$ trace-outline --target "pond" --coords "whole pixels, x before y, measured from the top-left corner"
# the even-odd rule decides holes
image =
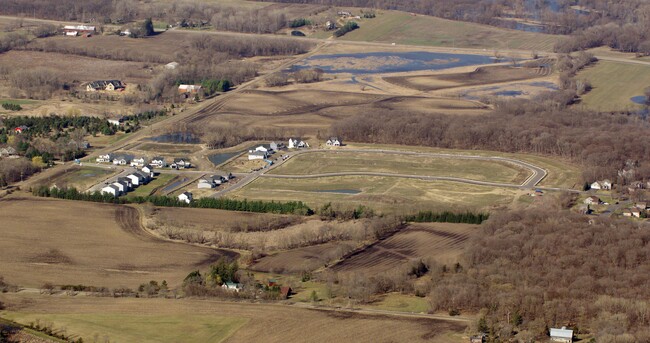
[[[220,165],[232,158],[248,151],[255,147],[253,146],[250,147],[239,151],[223,153],[219,153],[213,154],[208,156],[208,160],[214,164],[216,166]]]
[[[174,133],[170,133],[148,138],[148,140],[154,141],[160,143],[177,143],[192,144],[196,144],[200,143],[200,139],[192,133],[186,132],[176,132]]]
[[[346,194],[358,194],[362,192],[360,190],[348,189],[335,189],[333,190],[315,190],[312,192],[323,193],[327,193]]]
[[[341,54],[319,55],[313,56],[291,67],[289,71],[295,71],[303,69],[319,68],[328,73],[341,73],[364,74],[418,71],[427,70],[439,70],[451,68],[494,63],[493,57],[481,55],[421,52],[380,52]]]
[[[645,105],[647,104],[647,97],[645,96],[635,96],[629,99],[636,104]]]
[[[180,178],[176,181],[164,187],[163,190],[165,192],[170,191],[174,189],[184,183],[188,181],[188,178],[182,177],[184,178]]]

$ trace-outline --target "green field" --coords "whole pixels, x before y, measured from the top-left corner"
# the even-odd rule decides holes
[[[55,329],[65,328],[67,334],[83,338],[84,342],[104,342],[108,339],[113,342],[222,342],[247,323],[247,319],[234,317],[223,317],[211,315],[134,315],[113,313],[109,314],[96,313],[90,314],[52,314],[11,312],[2,315],[23,325],[39,321],[41,325],[48,323]]]
[[[80,167],[74,166],[76,167],[66,168],[67,171],[60,175],[48,181],[50,185],[57,185],[57,187],[73,187],[83,191],[104,180],[115,173],[116,170],[84,166]]]
[[[528,170],[506,162],[423,156],[375,153],[365,153],[337,151],[308,153],[296,156],[271,172],[271,174],[298,175],[305,175],[342,172],[374,172],[429,176],[439,176],[465,178],[473,180],[520,184],[532,173]]]
[[[578,73],[577,79],[583,79],[589,81],[593,89],[583,96],[580,104],[590,109],[602,111],[633,110],[642,108],[642,106],[634,103],[630,100],[631,97],[643,95],[644,89],[650,86],[650,68],[644,65],[623,63],[606,61],[599,61],[594,65],[587,68]]]
[[[487,209],[493,206],[507,205],[511,203],[520,190],[499,188],[443,181],[426,181],[394,177],[343,176],[341,177],[326,177],[311,179],[291,179],[259,178],[246,186],[229,195],[236,198],[283,201],[301,200],[312,206],[317,207],[329,202],[346,207],[367,206],[379,212],[386,213],[408,214],[420,210],[480,210]],[[326,192],[323,191],[348,190],[361,191],[357,194],[346,194]]]
[[[375,19],[359,21],[360,28],[343,36],[343,40],[395,43],[401,44],[475,48],[498,49],[513,49],[547,51],[552,51],[553,45],[562,37],[550,35],[497,28],[489,26],[465,22],[448,20],[430,16],[418,15],[414,16],[407,13],[394,11],[382,11]]]
[[[404,312],[427,313],[430,309],[429,301],[425,298],[397,293],[388,293],[379,301],[373,303],[371,308],[375,308],[385,310]]]
[[[134,191],[127,193],[126,197],[148,196],[158,188],[164,186],[170,182],[176,175],[174,174],[159,174],[148,184],[137,187]]]

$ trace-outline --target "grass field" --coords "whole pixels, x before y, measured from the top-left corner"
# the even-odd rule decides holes
[[[606,61],[599,61],[594,65],[586,68],[578,73],[577,78],[589,81],[592,85],[593,89],[583,96],[579,106],[584,106],[590,109],[602,111],[631,110],[640,109],[642,106],[634,103],[629,98],[636,96],[643,95],[644,89],[650,85],[650,68],[644,65],[630,64]]]
[[[408,318],[380,315],[369,315],[345,312],[304,309],[284,305],[222,302],[206,299],[140,299],[77,297],[47,297],[30,294],[7,294],[2,297],[10,308],[1,315],[26,323],[39,318],[45,318],[58,328],[66,326],[69,334],[83,334],[84,341],[93,343],[93,337],[98,333],[98,342],[104,342],[105,338],[113,342],[147,342],[146,338],[155,337],[157,342],[279,342],[343,342],[352,340],[356,342],[427,342],[431,343],[464,342],[463,333],[467,325],[462,322],[442,321],[423,318]]]
[[[62,170],[61,173],[47,180],[47,186],[49,187],[55,185],[60,188],[71,187],[77,188],[79,190],[84,191],[96,184],[108,178],[117,172],[114,170],[95,167],[81,166],[82,167],[75,166],[71,167],[68,167]]]
[[[385,295],[377,302],[373,303],[371,307],[386,310],[403,312],[426,313],[430,310],[430,304],[426,298],[411,296],[413,295],[406,295],[398,293],[390,293]]]
[[[177,176],[174,174],[157,174],[151,182],[145,185],[141,185],[137,187],[134,191],[127,193],[126,197],[147,196],[152,195],[156,191],[167,184]]]
[[[150,280],[167,280],[171,287],[178,285],[189,272],[198,268],[205,267],[225,254],[232,256],[236,254],[218,250],[165,242],[146,235],[140,228],[140,222],[137,210],[127,207],[84,202],[37,198],[5,198],[0,204],[0,211],[3,215],[3,238],[0,242],[0,273],[8,281],[25,287],[40,287],[45,281],[57,284],[79,284],[112,287],[134,287]]]
[[[451,158],[440,158],[425,156],[371,153],[347,152],[342,151],[309,153],[296,156],[270,172],[272,174],[297,175],[304,175],[343,172],[375,172],[416,175],[455,177],[475,180],[518,184],[522,182],[530,175],[530,171],[504,162]]]
[[[512,202],[514,196],[520,191],[513,189],[498,188],[443,181],[427,181],[390,177],[344,176],[346,177],[327,177],[312,179],[282,179],[260,178],[231,194],[231,197],[253,199],[283,201],[290,201],[301,200],[312,206],[320,206],[329,202],[351,207],[362,205],[370,207],[383,213],[396,213],[401,214],[410,213],[420,210],[454,210],[458,211],[484,209],[506,205]],[[360,192],[357,194],[349,194],[331,193],[338,190]]]
[[[379,42],[418,45],[498,49],[513,49],[547,51],[552,51],[553,45],[562,37],[550,35],[497,28],[489,26],[465,22],[448,20],[430,16],[420,15],[414,16],[404,12],[390,11],[381,11],[375,19],[360,21],[360,28],[345,35],[341,38],[345,40]]]

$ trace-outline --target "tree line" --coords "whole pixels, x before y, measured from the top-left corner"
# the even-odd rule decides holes
[[[404,220],[410,222],[436,222],[457,223],[476,224],[480,224],[489,218],[489,213],[474,213],[470,212],[460,213],[456,213],[448,211],[441,212],[427,211],[421,211],[414,215],[405,216]]]

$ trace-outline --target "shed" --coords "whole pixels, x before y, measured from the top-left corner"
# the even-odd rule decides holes
[[[566,327],[563,327],[559,329],[555,328],[551,328],[550,331],[550,335],[551,341],[555,342],[572,343],[573,337],[573,330],[566,329]]]

